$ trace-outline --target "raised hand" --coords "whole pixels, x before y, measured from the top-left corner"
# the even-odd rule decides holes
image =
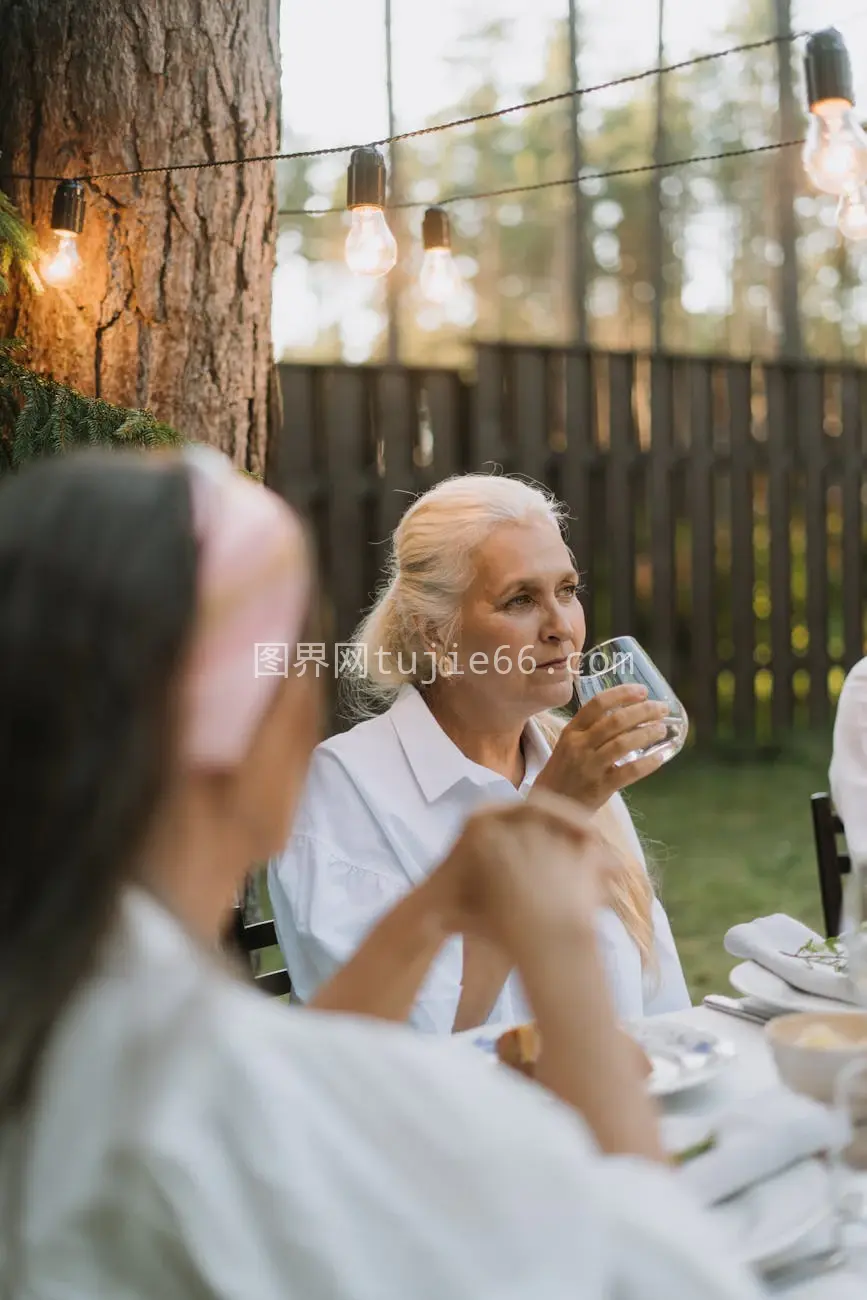
[[[665,738],[666,728],[663,722],[669,706],[664,702],[646,700],[646,687],[625,685],[602,692],[581,708],[563,730],[549,759],[536,781],[536,786],[571,797],[593,813],[602,807],[614,793],[635,783],[658,769],[664,760],[659,753],[639,758],[620,767],[614,765],[633,750],[645,748]]]

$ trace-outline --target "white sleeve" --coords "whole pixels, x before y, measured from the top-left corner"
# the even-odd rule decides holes
[[[168,1148],[151,1160],[156,1204],[164,1208],[165,1231],[190,1283],[216,1300],[292,1300],[314,1296],[348,1300],[612,1300],[758,1300],[758,1290],[670,1171],[635,1160],[601,1158],[578,1117],[537,1088],[480,1060],[463,1059],[461,1048],[419,1039],[402,1029],[290,1009],[266,1028],[252,1009],[230,1015],[232,1033],[244,1026],[238,1051],[209,1069],[211,1104],[199,1106],[174,1136],[177,1156]],[[135,1230],[146,1232],[141,1206]]]
[[[843,822],[849,851],[854,856],[867,856],[867,657],[855,665],[845,680],[838,704],[833,733],[833,753],[829,773],[830,790],[837,811]]]
[[[384,835],[342,767],[328,754],[314,761],[296,827],[282,855],[269,862],[268,883],[279,943],[298,999],[304,1003],[356,952],[371,929],[411,888]],[[421,988],[409,1022],[427,1033],[450,1034],[461,995],[462,949],[459,937],[444,945]]]

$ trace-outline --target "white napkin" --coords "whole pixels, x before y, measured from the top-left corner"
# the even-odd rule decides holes
[[[806,1097],[777,1087],[724,1109],[708,1121],[708,1128],[717,1135],[714,1148],[686,1163],[678,1172],[704,1206],[711,1206],[783,1170],[799,1161],[847,1144],[851,1130],[846,1117]]]
[[[809,962],[793,955],[810,940],[823,944],[822,938],[800,922],[784,914],[775,914],[735,926],[727,932],[724,942],[725,950],[733,956],[745,960],[751,960],[776,975],[794,988],[818,996],[858,1004],[859,999],[847,975],[828,966]]]

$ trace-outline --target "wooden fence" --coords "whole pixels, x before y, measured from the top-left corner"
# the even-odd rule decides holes
[[[397,368],[283,365],[281,369],[283,432],[268,472],[270,483],[313,520],[330,607],[329,639],[346,640],[376,588],[389,535],[412,496],[452,473],[498,466],[549,485],[571,508],[570,542],[584,577],[589,642],[627,631],[638,637],[682,696],[699,740],[727,734],[762,741],[803,724],[827,725],[845,672],[864,652],[864,491],[867,370],[812,364],[789,364],[482,344],[472,380],[449,371]]]

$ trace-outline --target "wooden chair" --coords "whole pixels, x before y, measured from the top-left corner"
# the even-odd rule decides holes
[[[839,936],[843,898],[842,877],[851,870],[851,862],[845,844],[843,823],[834,810],[829,793],[816,793],[811,796],[811,808],[826,938]],[[838,843],[838,837],[843,838],[842,850]]]
[[[268,949],[279,948],[274,921],[270,920],[246,924],[241,906],[236,905],[230,930],[226,937],[228,946],[250,963],[251,971],[258,989],[273,996],[283,996],[291,994],[292,990],[290,977],[285,967],[271,972],[257,973],[254,955]]]

